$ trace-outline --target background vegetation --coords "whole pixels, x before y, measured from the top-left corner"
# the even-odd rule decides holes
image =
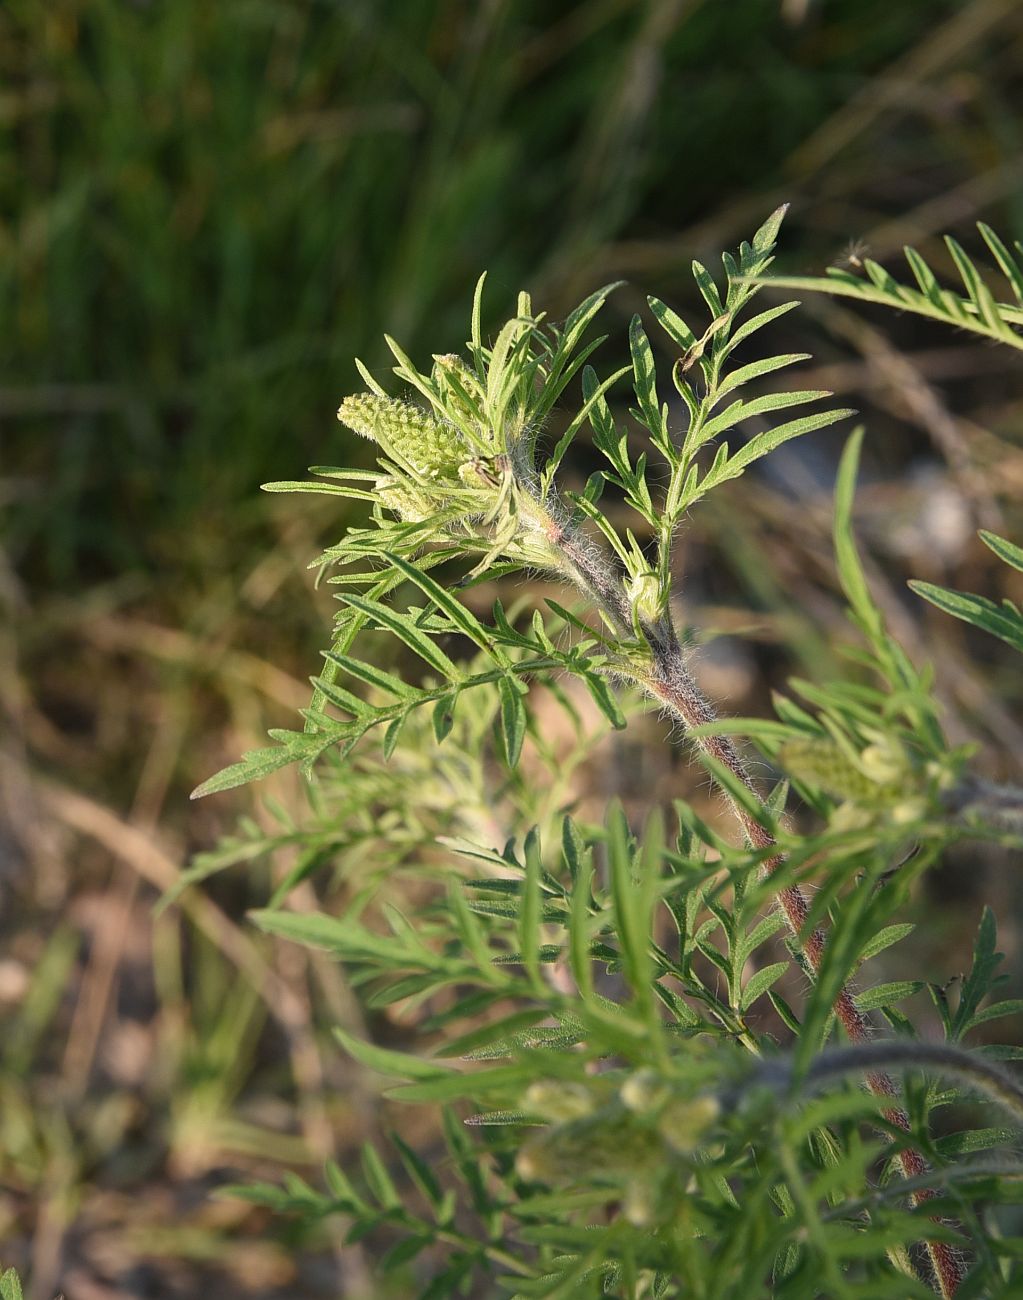
[[[289,1242],[259,1208],[208,1196],[219,1182],[315,1169],[380,1122],[373,1082],[336,1054],[320,1025],[340,1022],[400,1047],[402,1025],[363,1007],[338,970],[253,933],[241,913],[262,903],[290,858],[226,874],[154,919],[153,900],[245,813],[269,827],[273,812],[301,817],[306,797],[290,773],[256,791],[188,805],[187,791],[302,707],[333,605],[304,567],[342,524],[334,503],[260,497],[258,483],[358,455],[332,417],[341,396],[359,386],[350,357],[380,366],[386,329],[417,358],[461,345],[473,281],[489,267],[488,307],[503,320],[522,286],[555,317],[607,279],[629,279],[606,309],[617,330],[650,292],[685,309],[693,297],[688,261],[743,239],[778,202],[793,202],[778,270],[807,274],[863,252],[885,262],[907,241],[942,268],[944,229],[979,253],[973,220],[1023,236],[1023,165],[1017,105],[1023,89],[1023,17],[1013,0],[605,1],[585,3],[148,3],[13,0],[0,11],[0,281],[3,442],[0,663],[0,927],[0,1235],[3,1262],[26,1268],[34,1297],[188,1296],[205,1284],[229,1295],[370,1294],[372,1262],[358,1247],[332,1258],[332,1240]],[[911,598],[905,576],[995,595],[1011,576],[973,536],[978,525],[1021,540],[1020,376],[1007,356],[911,318],[877,327],[871,310],[810,300],[775,329],[778,350],[816,352],[800,379],[861,407],[868,426],[859,523],[876,597],[909,653],[935,662],[952,740],[980,739],[980,767],[994,779],[1018,779],[1020,685],[1010,652]],[[736,713],[758,714],[787,675],[827,676],[842,629],[828,538],[830,495],[841,436],[827,431],[766,462],[763,475],[719,492],[686,535],[684,596],[690,623],[715,635],[698,661],[704,688]],[[1010,969],[1019,953],[1019,890],[1007,855],[955,857],[915,907],[944,969],[966,965],[983,901],[995,906]],[[580,765],[570,794],[593,811],[613,792],[636,807],[683,792],[717,812],[681,757],[669,771],[633,730]],[[422,1117],[401,1113],[403,1133],[423,1146]]]

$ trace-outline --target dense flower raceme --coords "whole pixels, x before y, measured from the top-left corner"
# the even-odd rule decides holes
[[[561,570],[565,561],[555,545],[562,531],[552,512],[557,506],[552,496],[541,502],[529,467],[515,466],[511,429],[487,423],[478,406],[479,382],[459,358],[439,358],[433,374],[441,376],[440,390],[457,421],[438,418],[410,403],[368,392],[344,398],[337,419],[355,432],[376,442],[386,456],[380,463],[384,471],[374,482],[378,505],[405,523],[436,522],[434,541],[454,536],[484,549],[483,568],[500,555],[538,569]],[[427,529],[422,540],[432,540]]]
[[[416,474],[431,478],[457,477],[459,466],[470,460],[471,452],[464,437],[453,425],[444,423],[430,416],[418,407],[404,402],[367,393],[345,397],[338,411],[339,420],[361,436],[374,440],[398,463],[410,467]]]

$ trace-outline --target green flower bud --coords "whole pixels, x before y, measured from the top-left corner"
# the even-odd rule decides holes
[[[876,786],[833,741],[822,738],[807,738],[787,741],[780,747],[778,757],[783,768],[798,780],[804,781],[808,785],[817,785],[829,793],[847,799],[867,801],[876,798]]]
[[[450,412],[452,419],[466,424],[477,429],[484,417],[485,401],[485,391],[477,376],[461,358],[454,354],[434,355],[433,378],[440,389],[446,410]]]
[[[595,1095],[594,1090],[581,1083],[545,1081],[539,1081],[530,1085],[525,1094],[524,1101],[526,1109],[553,1122],[563,1122],[583,1117],[592,1113],[600,1103],[600,1099]]]
[[[920,820],[927,815],[927,802],[921,798],[908,798],[900,802],[891,808],[889,815],[890,821],[895,825],[908,825]]]
[[[684,1154],[694,1150],[704,1132],[720,1113],[720,1103],[712,1094],[688,1098],[672,1094],[672,1085],[650,1070],[641,1070],[627,1079],[622,1085],[619,1095],[625,1106],[635,1114],[654,1118],[658,1132],[675,1152]]]
[[[653,1070],[643,1069],[632,1075],[622,1084],[619,1095],[622,1101],[628,1109],[638,1114],[648,1113],[656,1107],[663,1105],[669,1095],[667,1086]]]
[[[627,584],[627,594],[635,623],[657,623],[665,614],[666,602],[657,575],[651,572],[645,572],[633,576]]]
[[[458,477],[462,483],[469,487],[496,490],[500,487],[501,477],[507,466],[507,456],[490,459],[475,457],[458,466]]]
[[[871,825],[874,815],[866,809],[848,801],[842,803],[833,810],[829,818],[829,825],[832,830],[839,833],[862,830]]]
[[[689,1099],[679,1098],[669,1101],[664,1107],[659,1118],[658,1130],[672,1149],[679,1154],[686,1154],[696,1149],[706,1131],[720,1115],[721,1107],[717,1098],[709,1094]]]
[[[654,1128],[642,1123],[621,1105],[612,1104],[579,1118],[542,1131],[525,1144],[516,1156],[516,1171],[525,1179],[555,1182],[564,1182],[593,1177],[630,1180],[638,1174],[656,1171],[664,1160],[663,1139]]]
[[[435,513],[435,506],[428,494],[419,490],[413,482],[388,476],[376,479],[375,486],[381,506],[397,515],[404,522],[421,522]]]
[[[905,777],[908,767],[906,754],[898,744],[886,738],[882,738],[877,742],[869,745],[860,752],[860,767],[864,774],[878,785],[887,785],[899,782]]]
[[[622,1211],[626,1220],[634,1226],[640,1228],[651,1227],[659,1217],[659,1203],[658,1190],[650,1179],[634,1179],[627,1182],[622,1202]]]
[[[422,474],[432,476],[453,476],[471,454],[464,438],[453,426],[437,420],[416,406],[392,399],[367,393],[346,397],[337,413],[338,419],[354,432],[378,442],[385,451],[394,453]]]

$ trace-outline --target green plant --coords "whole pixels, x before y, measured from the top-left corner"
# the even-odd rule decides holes
[[[996,1061],[1019,1053],[962,1048],[971,1029],[1022,1009],[1019,1001],[983,1002],[1001,984],[993,914],[982,915],[971,970],[957,993],[925,980],[871,982],[871,963],[913,930],[901,916],[913,885],[954,843],[973,836],[1017,843],[1014,792],[983,785],[943,735],[929,673],[909,662],[872,599],[852,535],[852,505],[862,430],[848,439],[836,488],[834,539],[840,579],[859,638],[848,678],[825,686],[799,681],[771,719],[718,719],[695,685],[672,603],[672,543],[685,516],[700,499],[787,441],[851,414],[817,406],[824,391],[759,391],[758,381],[805,358],[787,354],[742,362],[735,353],[795,302],[747,314],[769,265],[783,209],[724,262],[724,286],[694,263],[710,324],[696,330],[656,298],[649,307],[677,356],[670,378],[685,428],[658,383],[652,345],[638,317],[630,328],[631,365],[602,380],[586,362],[602,340],[582,341],[612,287],[594,293],[558,327],[534,313],[527,296],[490,345],[482,335],[479,284],[467,357],[440,356],[422,373],[394,341],[395,373],[422,404],[396,400],[361,366],[367,392],[344,400],[338,418],[381,449],[376,470],[317,467],[318,482],[268,484],[270,491],[320,491],[369,503],[373,517],[323,554],[321,569],[337,568],[342,610],[302,731],[283,731],[196,791],[223,790],[297,761],[315,775],[313,826],[282,833],[306,849],[255,924],[343,960],[369,1009],[400,1008],[432,1050],[399,1052],[338,1033],[345,1050],[366,1068],[397,1080],[391,1098],[441,1108],[448,1155],[440,1169],[395,1134],[394,1153],[409,1186],[397,1187],[386,1154],[367,1144],[359,1177],[330,1164],[323,1192],[296,1178],[237,1191],[312,1223],[340,1213],[352,1238],[392,1238],[380,1272],[419,1278],[422,1297],[450,1295],[489,1275],[489,1294],[744,1297],[1011,1295],[1021,1282],[1016,1239],[1002,1236],[994,1210],[1017,1199],[1021,1165],[974,1154],[1012,1141],[1023,1118],[1023,1089]],[[733,809],[745,843],[731,844],[682,800],[631,821],[616,800],[599,821],[574,817],[539,792],[559,764],[535,705],[585,726],[580,701],[588,697],[606,729],[620,729],[651,700],[680,728]],[[481,610],[480,585],[525,570],[553,576],[574,594],[533,608]],[[329,859],[352,878],[343,915],[290,911],[288,890]],[[422,776],[424,747],[444,745],[427,765],[440,796],[403,828],[375,829],[374,810]],[[394,906],[383,874],[359,877],[365,844],[383,845],[382,862],[435,884],[413,921]],[[585,424],[605,465],[576,493],[562,486],[562,461]],[[190,880],[268,850],[274,841],[249,832],[195,865]],[[947,1041],[919,1043],[904,1003],[928,990]],[[544,426],[578,377],[583,401],[548,452]],[[629,373],[639,436],[614,417],[608,394]],[[751,739],[777,776],[762,793],[734,736]],[[741,439],[737,426],[806,405],[814,408]],[[981,1103],[997,1107],[999,1123],[974,1126],[988,1111],[946,1109]],[[786,815],[790,783],[805,810]],[[892,1032],[874,1037],[875,1012]]]
[[[997,301],[983,273],[957,240],[947,236],[945,241],[951,260],[960,276],[965,293],[942,287],[934,271],[916,249],[908,246],[903,250],[916,284],[902,283],[869,256],[862,259],[863,277],[841,267],[829,267],[827,277],[772,277],[770,282],[779,287],[822,292],[880,305],[945,323],[1017,349],[1023,348],[1023,338],[1018,331],[1023,322],[1023,246],[1017,241],[1011,250],[989,226],[982,222],[976,227],[1008,287],[1012,302]]]
[[[0,1300],[22,1300],[23,1293],[19,1275],[12,1267],[0,1274]]]

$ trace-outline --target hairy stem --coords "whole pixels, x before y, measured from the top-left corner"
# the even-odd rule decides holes
[[[677,635],[669,617],[655,627],[643,628],[653,657],[648,670],[636,677],[649,694],[665,706],[687,731],[716,721],[716,715],[686,668]],[[561,556],[561,572],[596,602],[619,632],[631,637],[631,619],[620,575],[573,527],[559,524],[548,513],[543,530],[549,543]],[[795,884],[778,890],[777,901],[800,948],[810,974],[816,976],[821,968],[826,938],[821,928],[806,932],[809,907],[805,893]],[[734,743],[726,736],[697,736],[693,740],[760,801],[762,797]],[[964,1261],[955,1249],[943,1241],[926,1242],[938,1288],[945,1300],[954,1295],[965,1275]],[[857,1006],[849,987],[840,990],[833,1009],[850,1043],[861,1045],[870,1042],[870,1023]],[[898,1091],[890,1076],[879,1068],[866,1072],[866,1085],[879,1098],[893,1100],[882,1112],[889,1124],[909,1133],[909,1117],[897,1103]],[[757,850],[771,850],[776,841],[743,805],[725,791],[749,844]],[[928,1172],[928,1164],[918,1152],[906,1148],[897,1154],[904,1177],[920,1179]],[[768,876],[784,863],[780,852],[764,860],[762,872]],[[912,1204],[920,1205],[936,1194],[927,1187],[911,1193]]]
[[[680,658],[655,654],[654,671],[645,683],[647,690],[689,729],[715,721],[714,712],[696,686]],[[778,891],[777,901],[800,948],[810,973],[816,976],[821,968],[826,938],[820,927],[806,933],[809,906],[805,893],[796,885],[788,885]],[[942,1297],[953,1297],[965,1274],[963,1259],[953,1247],[941,1241],[927,1241],[927,1248]],[[697,743],[759,799],[759,792],[742,758],[727,736],[695,737]],[[869,1043],[871,1032],[870,1023],[859,1009],[847,986],[837,996],[834,1010],[850,1043],[861,1045]],[[775,840],[741,804],[729,796],[732,808],[752,848],[771,849]],[[898,1091],[889,1074],[877,1068],[866,1073],[866,1084],[877,1098],[897,1100]],[[920,1178],[928,1172],[928,1164],[918,1152],[904,1148],[897,1157],[905,1178]],[[909,1133],[909,1117],[899,1105],[892,1105],[881,1112],[889,1124]],[[765,860],[761,871],[770,875],[785,861],[780,853]],[[913,1204],[918,1206],[936,1194],[925,1187],[910,1194]]]
[[[1023,1088],[1012,1075],[995,1063],[964,1049],[945,1043],[924,1043],[902,1039],[893,1041],[876,1042],[863,1046],[833,1049],[817,1056],[806,1075],[806,1082],[813,1085],[844,1075],[862,1073],[872,1067],[930,1069],[943,1076],[953,1078],[984,1093],[989,1099],[1004,1109],[1016,1125],[1023,1126]]]

